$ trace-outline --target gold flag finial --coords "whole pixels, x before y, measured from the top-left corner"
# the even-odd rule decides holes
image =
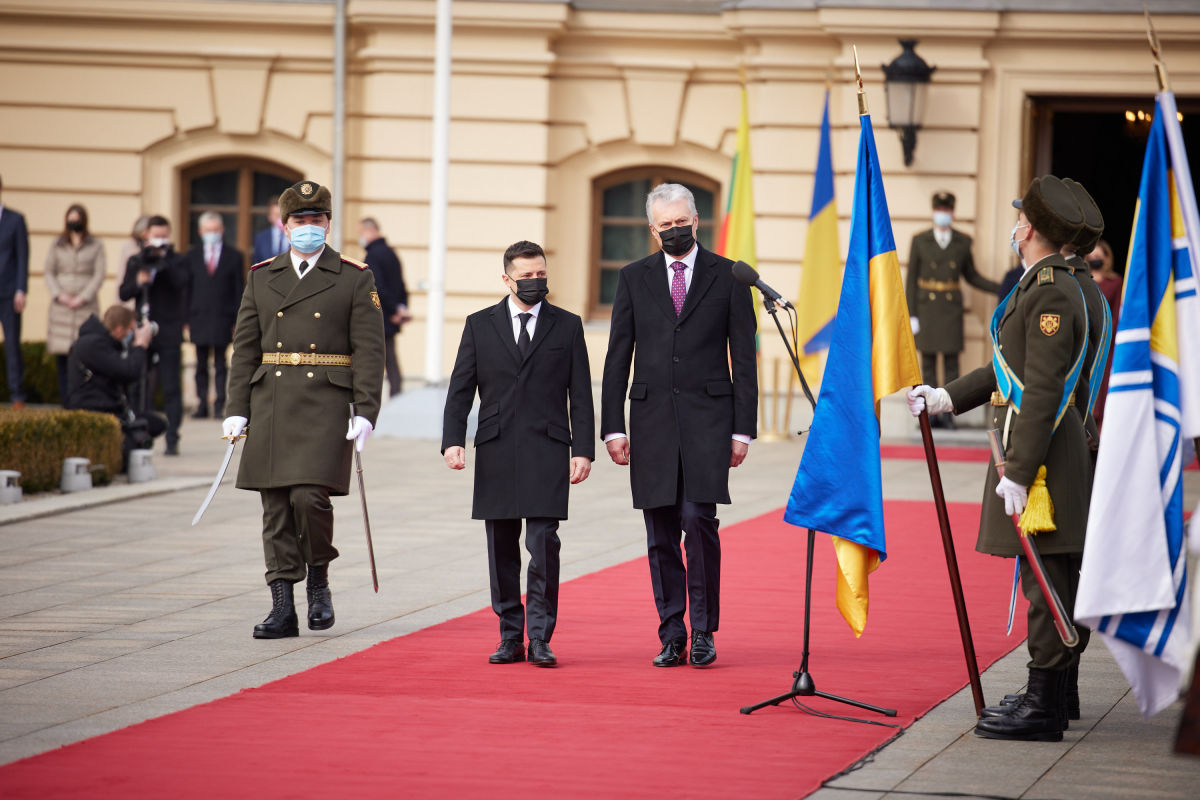
[[[1145,18],[1146,20],[1148,41],[1154,62],[1155,71],[1160,91],[1169,91],[1169,83],[1165,66],[1162,60],[1161,47],[1152,22],[1147,6],[1143,4]]]
[[[869,114],[868,106],[863,84],[856,45],[852,45],[857,85],[857,94],[859,115],[864,116]]]

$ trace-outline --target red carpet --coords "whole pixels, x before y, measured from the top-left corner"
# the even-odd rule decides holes
[[[7,798],[264,798],[288,795],[341,798],[445,797],[517,798],[541,791],[555,797],[801,797],[891,737],[894,729],[812,717],[788,705],[744,716],[737,709],[789,690],[801,645],[805,531],[783,524],[777,511],[724,530],[723,616],[714,668],[653,669],[649,663],[658,648],[654,607],[644,558],[563,584],[556,647],[561,666],[554,670],[485,663],[498,632],[490,609],[468,615],[270,684],[0,768],[0,794]],[[898,709],[904,726],[967,683],[933,506],[929,503],[889,502],[889,559],[871,579],[872,603],[866,634],[856,641],[833,607],[832,547],[821,533],[816,547],[811,670],[818,689]],[[978,506],[955,503],[950,510],[981,670],[1020,643],[1024,635],[1023,613],[1011,638],[1002,635],[1012,563],[973,552]],[[809,704],[832,713],[885,718],[812,697]],[[569,522],[563,535],[566,552],[571,548]]]
[[[938,461],[954,461],[987,463],[990,457],[990,453],[988,447],[979,447],[949,446],[939,445],[936,450]],[[925,462],[925,452],[923,446],[903,445],[881,445],[881,457],[885,459],[909,459]]]

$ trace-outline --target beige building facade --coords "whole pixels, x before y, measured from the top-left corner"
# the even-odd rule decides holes
[[[719,216],[729,184],[743,79],[748,90],[759,272],[771,285],[793,298],[799,286],[824,92],[829,88],[841,247],[845,252],[859,132],[851,45],[858,49],[902,265],[911,236],[929,226],[929,196],[943,189],[958,195],[957,226],[976,237],[975,260],[995,280],[1014,264],[1007,238],[1015,217],[1008,201],[1055,158],[1046,118],[1073,105],[1106,113],[1153,108],[1154,79],[1140,3],[998,2],[715,2],[675,0],[641,3],[457,0],[454,4],[442,374],[448,374],[465,315],[502,297],[501,252],[516,239],[538,240],[549,252],[552,301],[585,316],[594,373],[603,363],[612,266],[648,252],[639,194],[655,179],[683,180],[701,190],[705,216]],[[399,354],[410,379],[424,374],[431,174],[435,3],[431,0],[347,0],[344,177],[334,177],[334,3],[278,0],[0,0],[0,172],[4,204],[26,214],[31,238],[30,289],[23,338],[44,339],[49,298],[41,268],[70,203],[83,202],[106,246],[110,274],[100,304],[113,302],[123,268],[117,257],[136,216],[163,212],[175,223],[177,243],[193,238],[187,222],[207,207],[225,212],[231,239],[247,249],[269,194],[301,176],[331,185],[343,203],[341,231],[347,255],[362,256],[354,237],[358,218],[373,215],[403,260],[415,320],[399,336]],[[900,53],[899,39],[910,39],[935,68],[912,165],[905,166],[897,132],[888,129],[882,66]],[[1200,96],[1200,12],[1187,2],[1150,3],[1181,109]],[[985,321],[996,300],[970,289],[965,367],[983,362]],[[784,355],[776,336],[768,330],[762,338],[767,360]],[[1096,164],[1093,181],[1116,167]]]

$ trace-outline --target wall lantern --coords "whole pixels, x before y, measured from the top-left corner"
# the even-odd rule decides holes
[[[936,68],[928,65],[914,50],[917,39],[899,40],[904,50],[889,64],[883,66],[889,128],[899,129],[903,149],[905,166],[911,166],[916,143],[917,131],[922,127],[927,89]]]

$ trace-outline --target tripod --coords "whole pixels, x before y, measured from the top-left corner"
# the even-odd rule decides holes
[[[810,527],[807,534],[807,545],[802,653],[800,666],[793,674],[794,680],[791,691],[759,703],[741,708],[740,713],[748,715],[760,709],[800,697],[819,697],[850,705],[891,717],[896,717],[897,711],[842,697],[817,690],[813,679],[808,670],[809,654],[812,579],[815,532]],[[775,322],[805,393],[815,410],[815,403],[801,370],[791,341],[785,332],[777,316],[776,302],[764,293],[764,306]],[[869,724],[884,724],[868,720],[822,714],[797,703],[798,707],[808,713]]]

